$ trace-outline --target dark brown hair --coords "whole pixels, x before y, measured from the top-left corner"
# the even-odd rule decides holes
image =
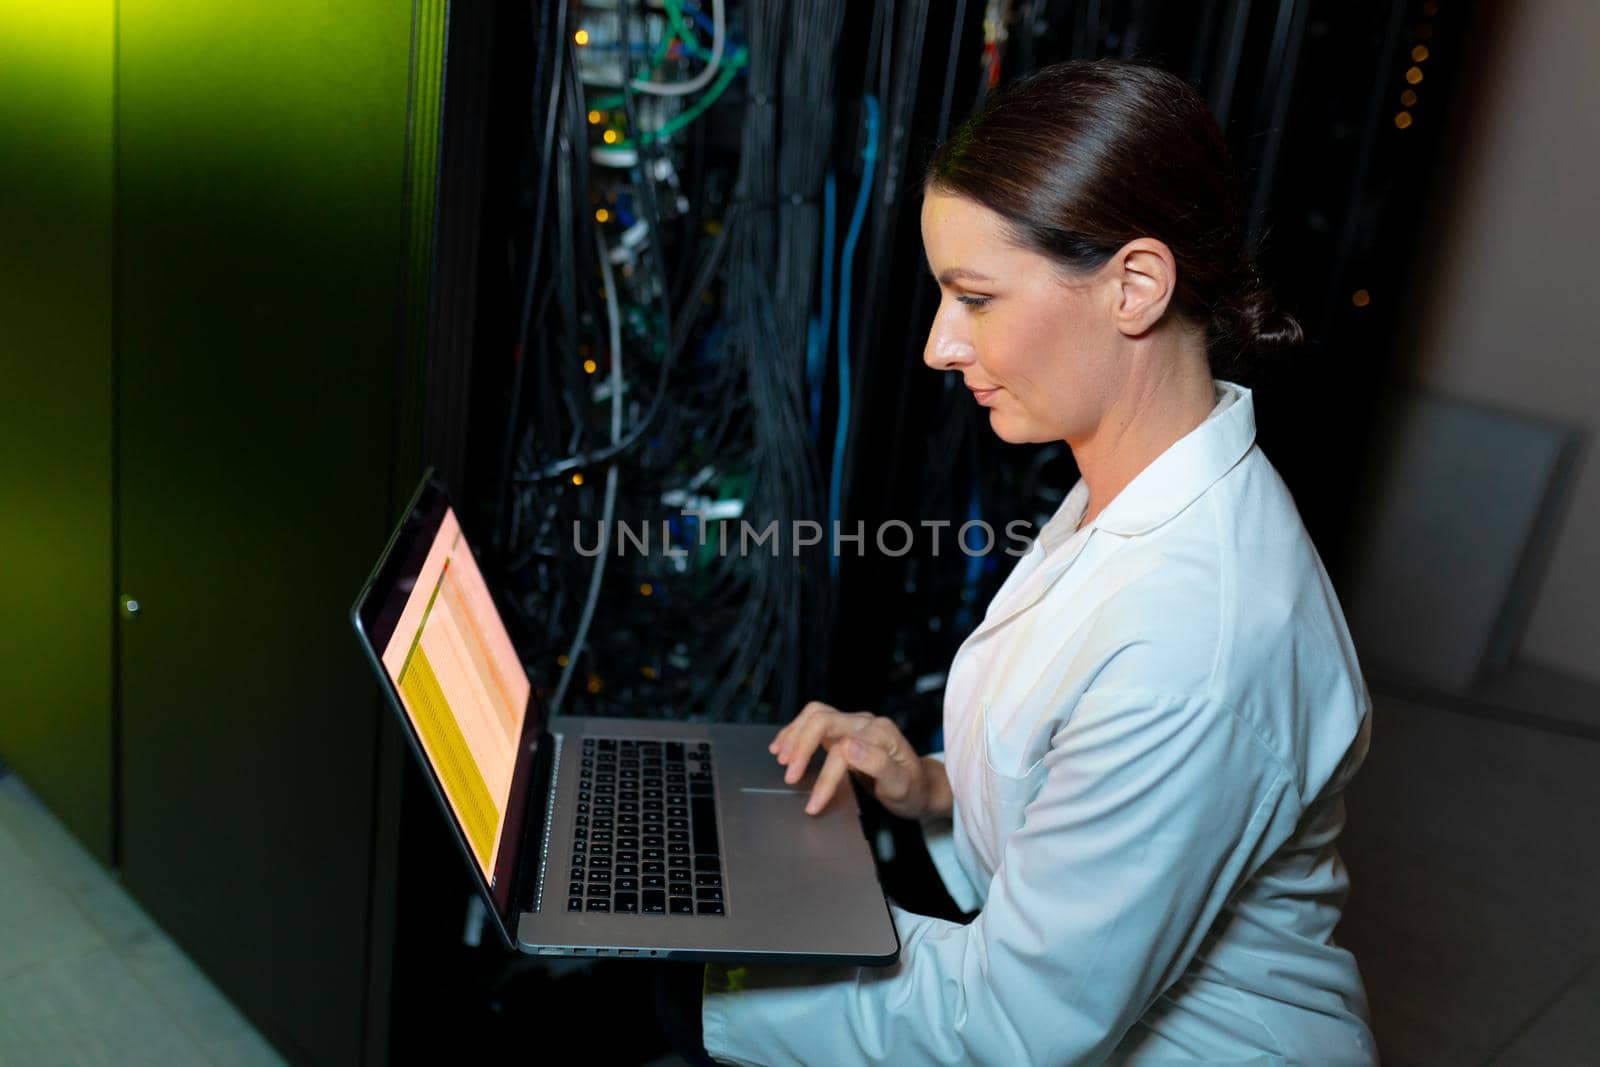
[[[1072,271],[1096,270],[1129,241],[1145,235],[1166,243],[1177,263],[1177,288],[1168,310],[1204,327],[1212,374],[1225,376],[1242,368],[1244,354],[1294,346],[1304,339],[1299,322],[1278,307],[1244,243],[1237,177],[1223,136],[1201,96],[1180,77],[1137,61],[1103,59],[1059,63],[1042,69],[996,92],[937,149],[926,172],[925,187],[972,199],[1005,218],[1014,240]]]

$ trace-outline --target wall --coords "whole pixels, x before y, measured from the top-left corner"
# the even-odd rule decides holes
[[[0,4],[0,267],[0,678],[6,679],[0,713],[0,757],[16,768],[102,862],[113,855],[113,478],[112,273],[114,3],[39,4],[7,0]]]
[[[1600,168],[1600,6],[1589,0],[1526,0],[1489,6],[1441,164],[1440,197],[1427,224],[1409,300],[1413,326],[1396,350],[1415,354],[1401,375],[1413,384],[1512,411],[1580,425],[1592,433],[1600,416],[1600,342],[1597,338],[1595,293],[1600,287],[1600,212],[1595,210]],[[1600,552],[1600,467],[1591,450],[1580,461],[1572,500],[1529,622],[1522,656],[1574,674],[1600,681]]]

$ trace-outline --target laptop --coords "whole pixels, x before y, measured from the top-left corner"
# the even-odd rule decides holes
[[[802,781],[790,786],[768,748],[776,726],[570,716],[546,718],[446,492],[429,473],[419,487],[352,610],[353,623],[504,943],[529,954],[631,957],[734,963],[888,965],[898,958],[900,943],[863,829],[855,788],[838,788],[823,813],[808,815],[803,809],[825,754],[819,752]]]

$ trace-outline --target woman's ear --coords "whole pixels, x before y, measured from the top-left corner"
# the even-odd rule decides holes
[[[1118,251],[1111,262],[1112,275],[1117,287],[1117,302],[1114,315],[1118,329],[1127,336],[1140,336],[1160,322],[1175,292],[1177,280],[1176,264],[1169,248],[1163,242],[1150,238],[1136,238]]]

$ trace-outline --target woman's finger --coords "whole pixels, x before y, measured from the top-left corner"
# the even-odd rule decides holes
[[[896,767],[905,768],[916,762],[917,758],[915,752],[893,721],[885,717],[877,716],[862,729],[863,735],[882,748],[888,761]]]
[[[808,814],[816,814],[825,808],[848,769],[843,750],[844,745],[836,745],[830,750],[827,758],[808,799],[805,809]]]
[[[793,735],[779,753],[780,762],[786,763],[785,781],[791,785],[803,776],[817,747],[826,741],[857,732],[873,718],[869,713],[844,713],[829,709],[814,714],[803,724],[797,723]]]
[[[838,710],[820,701],[810,701],[804,706],[799,714],[781,729],[769,745],[769,752],[779,753],[786,739],[790,736],[797,725],[809,717],[817,713]]]
[[[860,770],[874,779],[874,793],[881,800],[900,800],[911,791],[912,769],[896,754],[910,749],[892,726],[886,731],[871,723],[854,737],[842,744],[846,757],[852,769]],[[852,748],[857,745],[861,746],[859,755]]]
[[[780,762],[787,762],[801,740],[806,736],[808,731],[818,729],[817,722],[833,717],[843,715],[838,709],[819,701],[812,701],[807,704],[796,718],[780,732],[782,738],[776,739],[778,746],[776,752]]]
[[[835,750],[841,751],[850,769],[857,770],[876,780],[893,771],[892,763],[883,747],[867,735],[867,730],[863,731],[835,746]]]

